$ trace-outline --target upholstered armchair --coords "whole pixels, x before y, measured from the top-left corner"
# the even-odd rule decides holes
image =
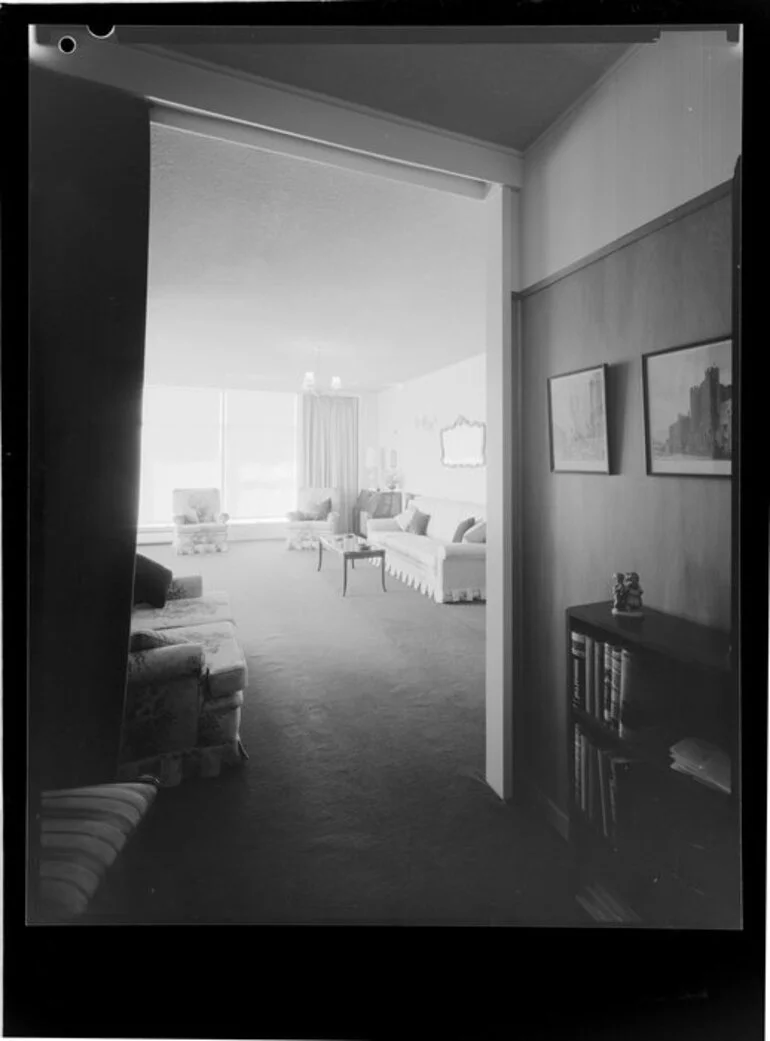
[[[318,545],[319,534],[338,534],[340,517],[339,510],[339,496],[336,489],[322,488],[305,488],[300,490],[298,497],[298,510],[287,513],[288,527],[286,549],[312,549]]]
[[[229,515],[220,510],[220,494],[217,488],[209,489],[175,489],[172,494],[172,507],[174,528],[173,547],[178,555],[199,552],[226,552]]]

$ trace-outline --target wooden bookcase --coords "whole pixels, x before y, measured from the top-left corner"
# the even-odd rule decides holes
[[[571,607],[566,610],[567,697],[567,755],[569,786],[569,818],[573,892],[586,908],[585,893],[610,893],[624,923],[644,926],[682,928],[740,928],[740,760],[738,691],[729,634],[645,607],[643,619],[635,620],[614,616],[608,601]],[[625,650],[659,682],[649,684],[646,726],[630,741],[601,719],[574,704],[572,633]],[[635,781],[625,787],[624,823],[606,830],[604,813],[593,821],[579,803],[575,730],[586,738],[592,757],[599,750],[596,763],[623,762]],[[715,790],[671,768],[670,746],[686,737],[704,739],[726,751],[731,761],[730,794]],[[599,922],[612,920],[589,911]]]

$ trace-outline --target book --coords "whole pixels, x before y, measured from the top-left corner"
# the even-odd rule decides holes
[[[601,817],[602,831],[604,837],[610,837],[610,817],[608,784],[606,754],[601,750],[597,750]]]
[[[594,704],[593,700],[594,690],[594,642],[593,638],[586,636],[585,641],[585,679],[586,701],[584,708],[590,715],[594,715]]]
[[[611,646],[610,709],[610,727],[617,732],[619,728],[619,710],[621,678],[622,648],[615,646]]]
[[[574,801],[577,807],[581,807],[582,803],[582,767],[581,763],[582,755],[582,748],[581,733],[578,726],[574,726],[573,771],[574,795]]]
[[[601,641],[596,640],[594,643],[594,667],[593,671],[594,687],[594,715],[600,721],[603,717],[603,671],[604,646]]]
[[[605,725],[612,726],[611,713],[612,662],[613,648],[608,642],[603,645],[604,650],[603,671],[603,712],[602,717]]]
[[[581,731],[580,738],[580,788],[581,798],[580,807],[582,812],[585,813],[587,806],[587,778],[586,755],[586,740],[585,736]]]
[[[585,682],[585,635],[575,631],[571,631],[571,646],[573,685],[573,704],[580,709],[585,709],[586,705]]]
[[[729,756],[721,749],[707,741],[696,738],[685,738],[673,745],[670,750],[672,757],[671,769],[686,774],[705,786],[730,794],[731,790],[731,764]]]

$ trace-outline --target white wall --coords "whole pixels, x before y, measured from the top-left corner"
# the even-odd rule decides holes
[[[394,448],[398,453],[398,467],[403,477],[404,487],[408,492],[458,501],[486,502],[486,468],[452,468],[441,465],[440,428],[452,425],[460,414],[469,420],[486,422],[486,354],[482,353],[382,392],[378,399],[379,446],[389,452]]]
[[[627,60],[615,68],[591,95],[542,136],[525,154],[522,198],[523,238],[523,284],[527,287],[731,178],[741,145],[742,47],[727,43],[724,32],[663,32],[659,42],[641,45]]]
[[[367,468],[367,450],[373,450],[375,455],[375,468],[379,457],[378,395],[374,393],[359,394],[359,488],[363,489],[377,486],[378,474]]]

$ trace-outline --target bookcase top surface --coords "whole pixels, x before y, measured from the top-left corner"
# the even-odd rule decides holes
[[[730,636],[727,632],[674,616],[645,606],[643,619],[626,619],[612,614],[610,601],[596,603],[574,606],[567,609],[568,618],[590,629],[599,630],[609,642],[614,638],[620,644],[645,648],[668,656],[682,662],[725,671],[730,669]]]

